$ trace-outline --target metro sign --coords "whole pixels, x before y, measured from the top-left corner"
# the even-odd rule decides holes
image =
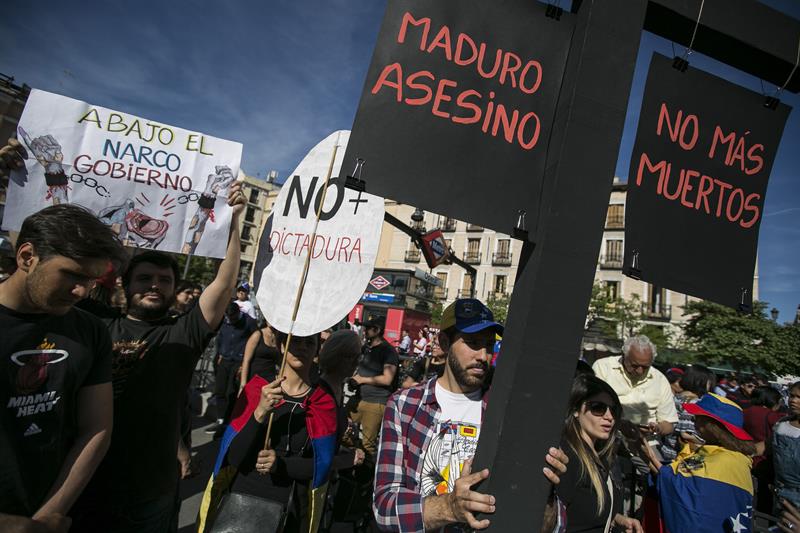
[[[430,268],[433,268],[446,261],[449,256],[449,250],[442,231],[437,229],[429,232],[421,236],[421,241],[423,254]]]
[[[379,291],[383,290],[386,287],[391,283],[382,276],[377,276],[368,283]]]

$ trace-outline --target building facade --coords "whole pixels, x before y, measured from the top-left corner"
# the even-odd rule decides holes
[[[495,298],[507,297],[512,292],[521,245],[510,237],[476,225],[431,213],[417,212],[416,217],[422,220],[413,220],[415,208],[386,199],[386,211],[423,233],[437,228],[442,230],[447,243],[453,254],[475,268],[476,273],[474,277],[462,267],[454,264],[441,265],[429,271],[420,251],[406,234],[385,222],[384,224],[375,268],[409,269],[422,268],[438,278],[440,284],[435,289],[435,297],[446,306],[457,298],[475,297],[485,301]]]
[[[239,275],[239,279],[252,281],[251,276],[258,250],[258,240],[280,190],[280,186],[274,182],[278,172],[270,171],[266,180],[245,175],[243,182],[243,192],[248,200],[243,214],[239,220],[239,225],[241,240],[241,261]]]
[[[464,222],[430,213],[416,211],[413,207],[386,200],[386,211],[422,232],[438,228],[442,230],[453,253],[476,269],[475,292],[470,292],[471,280],[469,274],[461,267],[455,264],[438,266],[430,271],[442,284],[435,289],[437,298],[445,305],[460,297],[474,296],[484,301],[507,296],[512,293],[522,244],[508,236]],[[642,323],[664,329],[672,335],[680,335],[680,327],[688,318],[682,310],[685,305],[696,298],[624,276],[622,272],[622,263],[624,255],[625,211],[627,185],[614,178],[595,276],[595,283],[599,283],[610,297],[639,301]],[[376,268],[411,268],[418,267],[428,270],[421,253],[407,235],[391,225],[384,223]],[[757,264],[752,288],[754,299],[758,298],[758,269]]]
[[[0,142],[0,146],[5,145],[8,139],[16,136],[17,126],[30,92],[30,87],[24,84],[20,86],[14,83],[14,78],[0,73]],[[14,255],[10,237],[8,232],[0,230],[0,257]],[[0,220],[2,220],[6,199],[6,194],[8,182],[8,177],[0,178]]]

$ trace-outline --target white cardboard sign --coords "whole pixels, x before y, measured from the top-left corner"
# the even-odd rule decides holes
[[[272,216],[261,237],[260,246],[266,253],[260,252],[253,277],[259,277],[257,299],[264,316],[272,326],[283,332],[290,331],[292,313],[306,258],[311,253],[310,264],[293,334],[303,336],[314,334],[332,326],[346,316],[359,301],[372,275],[377,254],[384,214],[384,198],[346,188],[342,162],[350,131],[337,131],[325,138],[308,153],[284,184],[274,204]],[[339,145],[316,236],[312,241],[317,207],[321,201],[323,186],[334,150]]]
[[[125,245],[214,257],[225,257],[232,209],[226,203],[228,188],[238,176],[242,150],[241,144],[208,136],[39,90],[32,90],[17,129],[17,137],[28,153],[25,168],[11,173],[3,222],[3,229],[19,231],[25,217],[50,205],[69,203],[81,205],[94,213],[117,233]]]

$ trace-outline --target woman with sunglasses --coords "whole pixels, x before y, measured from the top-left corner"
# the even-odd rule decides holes
[[[569,407],[562,436],[562,448],[568,456],[571,467],[561,477],[561,481],[556,490],[559,501],[566,509],[566,530],[571,533],[586,532],[606,533],[615,527],[619,531],[638,533],[643,531],[639,521],[622,515],[622,488],[620,478],[614,473],[615,433],[621,416],[621,405],[615,392],[606,382],[592,375],[580,375],[574,380],[569,402]]]

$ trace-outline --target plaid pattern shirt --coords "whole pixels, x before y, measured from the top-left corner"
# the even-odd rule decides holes
[[[419,487],[422,465],[422,457],[429,443],[436,433],[436,426],[441,410],[435,396],[435,378],[417,386],[401,390],[392,395],[387,403],[383,418],[376,470],[373,508],[378,526],[383,531],[408,533],[425,531],[423,520],[423,497]],[[485,410],[487,396],[482,397]],[[443,531],[460,529],[445,527]]]

